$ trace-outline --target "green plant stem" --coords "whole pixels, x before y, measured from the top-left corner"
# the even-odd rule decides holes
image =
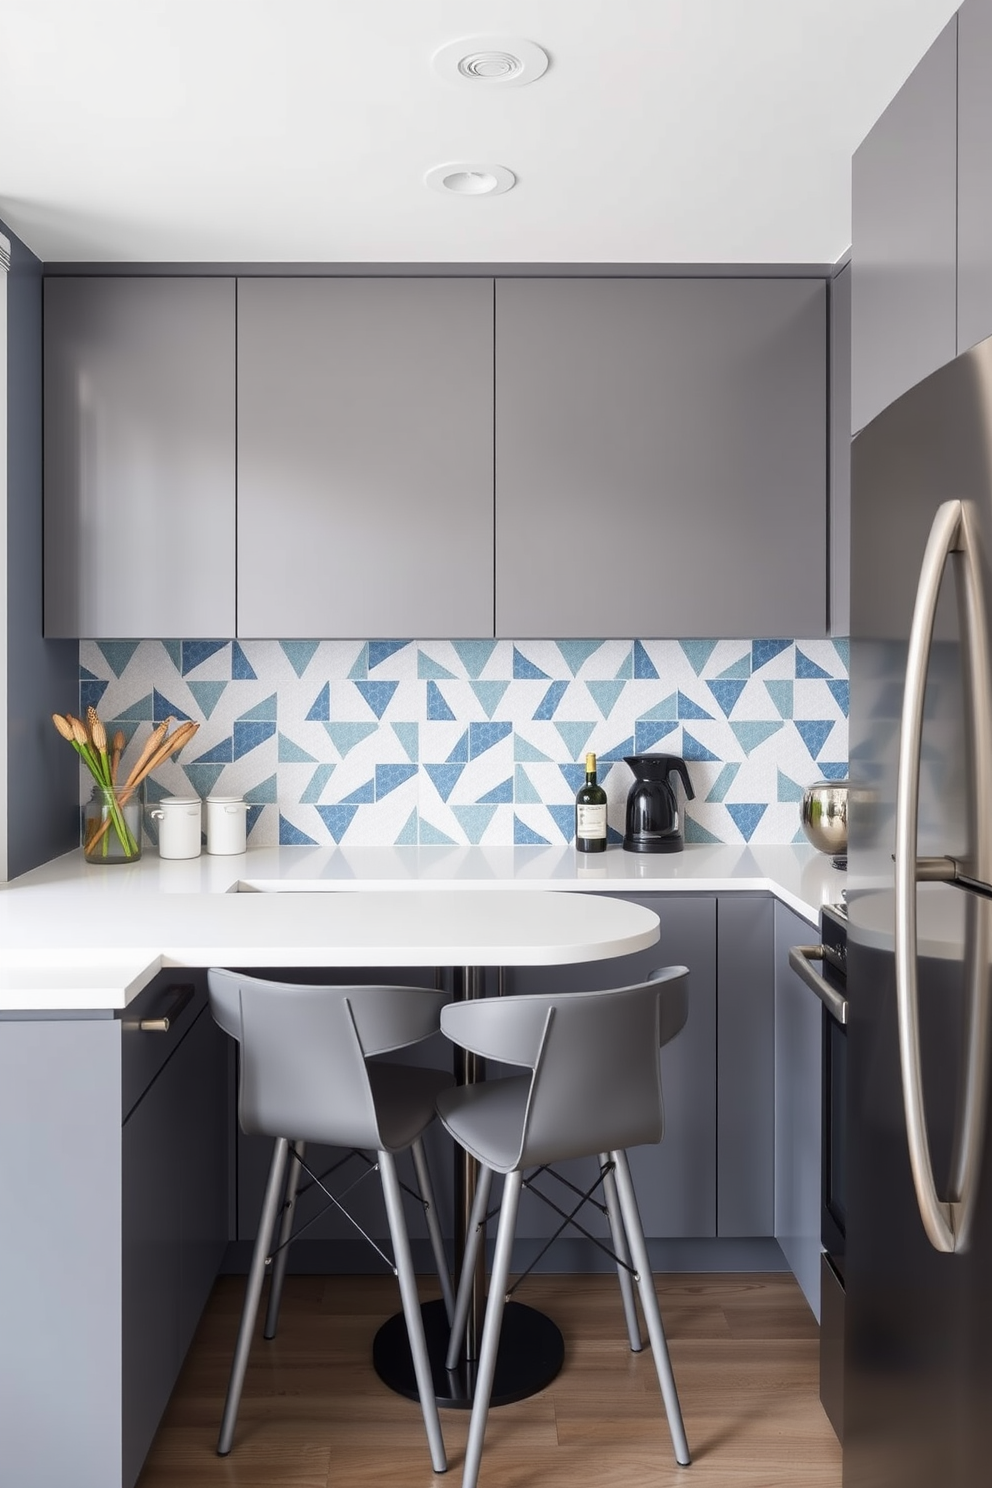
[[[84,762],[100,788],[111,792],[111,798],[107,805],[110,821],[100,830],[103,838],[102,856],[107,857],[109,844],[108,826],[112,823],[127,857],[138,856],[138,845],[123,816],[116,793],[110,779],[109,761],[105,751],[101,751],[99,757],[87,746],[82,746],[73,738],[72,745]]]

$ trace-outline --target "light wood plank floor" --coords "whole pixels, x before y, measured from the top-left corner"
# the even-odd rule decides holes
[[[499,1408],[490,1415],[479,1488],[820,1488],[841,1488],[841,1452],[818,1400],[817,1327],[793,1278],[782,1275],[674,1275],[655,1278],[694,1461],[688,1471],[675,1466],[650,1351],[633,1356],[627,1346],[615,1277],[538,1276],[527,1279],[516,1298],[545,1311],[560,1325],[566,1340],[566,1367],[548,1389],[530,1400]],[[459,1482],[468,1422],[465,1412],[441,1413],[450,1473],[440,1481],[431,1470],[418,1406],[383,1388],[369,1364],[372,1338],[380,1322],[399,1307],[394,1278],[289,1277],[286,1284],[279,1336],[269,1344],[258,1338],[252,1354],[233,1452],[224,1460],[214,1450],[244,1285],[240,1277],[218,1281],[137,1488],[326,1488],[331,1485],[419,1488]]]

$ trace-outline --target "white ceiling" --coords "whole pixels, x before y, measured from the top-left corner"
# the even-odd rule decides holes
[[[850,242],[850,154],[956,8],[955,0],[0,0],[0,215],[45,261],[833,263]],[[552,58],[545,76],[527,87],[442,82],[431,70],[432,54],[450,40],[517,35],[538,42]],[[423,185],[429,168],[454,160],[506,165],[519,180],[500,197],[446,197]]]

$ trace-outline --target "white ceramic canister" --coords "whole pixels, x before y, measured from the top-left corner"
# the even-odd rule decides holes
[[[199,856],[201,851],[201,836],[202,828],[201,801],[199,797],[165,796],[149,814],[158,821],[159,854],[162,859],[187,859]]]
[[[207,853],[220,855],[243,854],[246,850],[246,823],[247,803],[241,798],[229,796],[207,796],[206,802]]]

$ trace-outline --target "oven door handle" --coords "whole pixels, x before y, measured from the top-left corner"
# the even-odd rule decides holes
[[[825,948],[822,944],[813,946],[796,946],[789,949],[789,964],[799,977],[816,995],[836,1022],[846,1026],[848,1019],[848,1000],[816,970],[811,963],[815,961],[823,961],[825,957]]]

